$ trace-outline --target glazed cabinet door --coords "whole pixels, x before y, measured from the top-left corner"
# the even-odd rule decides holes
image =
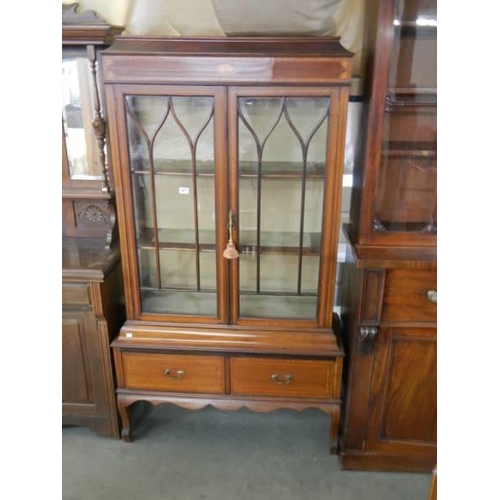
[[[347,96],[341,89],[317,88],[256,88],[234,87],[229,89],[229,147],[230,201],[228,221],[232,228],[230,236],[239,252],[239,258],[231,259],[231,323],[246,325],[280,325],[320,327],[331,327],[331,306],[338,230],[336,223],[340,198],[341,168],[344,137],[338,113]]]
[[[367,426],[366,450],[396,455],[398,454],[427,455],[435,457],[437,433],[437,337],[435,328],[393,327],[380,327],[375,357],[370,406],[371,410]]]
[[[116,177],[121,239],[125,265],[126,292],[130,319],[179,322],[302,327],[331,327],[342,174],[345,133],[345,108],[348,98],[348,87],[327,88],[253,87],[192,87],[116,85],[109,91],[108,105],[116,117],[117,130],[110,130],[120,168]]]
[[[383,134],[378,187],[374,207],[374,231],[433,234],[437,229],[437,119],[437,66],[436,62],[437,46],[437,17],[435,0],[397,0],[395,7],[393,24],[394,28],[383,127]]]
[[[204,323],[224,323],[228,322],[227,289],[227,265],[221,256],[226,235],[227,189],[225,130],[225,89],[218,87],[189,87],[118,85],[113,87],[111,113],[116,113],[119,130],[111,130],[118,148],[112,152],[117,156],[120,167],[116,180],[121,214],[119,218],[125,265],[128,316],[132,319]]]
[[[364,158],[363,203],[361,210],[361,244],[435,247],[437,231],[437,1],[431,0],[374,0],[373,19],[367,19],[376,33],[372,42],[374,48],[370,95],[370,113],[367,122],[366,150]]]

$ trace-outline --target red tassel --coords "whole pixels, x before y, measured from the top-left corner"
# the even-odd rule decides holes
[[[226,248],[223,253],[223,257],[230,260],[239,258],[239,253],[236,249],[234,244],[231,240],[227,245]]]

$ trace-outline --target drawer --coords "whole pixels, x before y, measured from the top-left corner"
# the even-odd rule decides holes
[[[337,361],[294,360],[262,358],[236,358],[231,358],[230,365],[231,394],[242,395],[295,397],[331,399],[337,386],[336,376],[341,376],[336,369]]]
[[[387,320],[393,322],[436,322],[437,318],[437,304],[431,301],[428,296],[428,291],[437,291],[437,278],[436,271],[425,271],[394,269],[387,272],[382,312],[382,321]]]
[[[139,389],[155,391],[163,391],[223,394],[225,388],[224,361],[222,357],[149,353],[134,353],[122,352],[122,360],[125,388],[130,389]]]
[[[62,283],[62,305],[90,305],[90,302],[88,286],[87,284],[78,284]]]

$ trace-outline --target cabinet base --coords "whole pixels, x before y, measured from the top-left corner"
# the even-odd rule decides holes
[[[62,420],[62,426],[77,426],[90,428],[98,435],[104,437],[119,439],[120,435],[118,423],[116,421],[112,421],[106,417],[101,418],[93,416],[85,416],[63,415]]]
[[[256,398],[250,397],[240,398],[219,396],[219,397],[201,395],[183,395],[168,393],[134,392],[122,392],[117,395],[118,410],[122,421],[121,438],[128,443],[132,441],[130,408],[133,403],[140,401],[146,401],[156,406],[162,404],[169,403],[190,410],[198,410],[208,406],[225,411],[234,411],[244,408],[261,413],[273,411],[279,409],[291,409],[299,411],[311,408],[319,409],[329,415],[331,419],[329,442],[329,449],[331,454],[337,453],[339,423],[340,419],[340,401],[323,401],[295,399],[278,400],[274,398]]]
[[[431,472],[435,466],[437,458],[435,456],[398,455],[381,454],[374,452],[365,452],[353,450],[341,450],[339,454],[339,462],[342,470],[382,471],[391,472]]]

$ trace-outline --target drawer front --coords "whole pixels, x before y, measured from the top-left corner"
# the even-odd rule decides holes
[[[437,303],[434,303],[427,294],[432,291],[437,291],[437,278],[436,271],[394,270],[389,270],[387,273],[382,312],[382,321],[386,320],[392,322],[436,322],[437,318]]]
[[[331,399],[336,385],[335,380],[337,373],[335,361],[294,360],[260,358],[232,358],[230,362],[231,374],[231,393],[237,395],[244,395],[315,398],[326,399]]]
[[[89,305],[90,303],[89,292],[87,284],[76,284],[62,283],[62,305]]]
[[[224,367],[224,361],[222,357],[147,353],[132,353],[122,352],[122,359],[125,388],[130,389],[141,389],[145,390],[220,394],[224,393],[225,386]]]

